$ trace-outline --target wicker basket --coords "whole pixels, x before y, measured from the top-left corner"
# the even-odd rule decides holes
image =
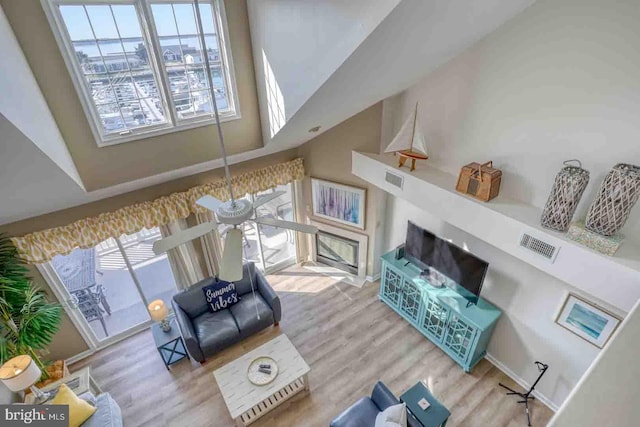
[[[580,161],[576,160],[569,160],[564,162],[565,165],[557,175],[549,197],[544,208],[541,219],[541,223],[544,227],[562,232],[566,232],[569,228],[572,219],[579,202],[589,181],[589,172],[581,167]],[[571,163],[577,163],[577,166],[572,165]]]
[[[585,224],[587,229],[605,236],[612,236],[622,228],[627,220],[633,207],[640,196],[640,167],[628,164],[619,163],[606,176],[600,188],[596,199],[589,209]]]

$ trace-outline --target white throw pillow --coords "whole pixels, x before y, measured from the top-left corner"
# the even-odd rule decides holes
[[[375,423],[375,427],[407,427],[407,418],[406,405],[403,403],[395,405],[389,407],[377,415]]]

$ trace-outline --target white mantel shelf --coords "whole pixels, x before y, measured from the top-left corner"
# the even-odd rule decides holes
[[[354,151],[352,155],[352,173],[391,194],[406,200],[418,207],[551,275],[627,313],[640,297],[640,245],[627,237],[614,257],[604,255],[569,240],[565,234],[548,230],[540,226],[541,209],[501,195],[486,204],[455,191],[457,177],[430,167],[427,162],[420,162],[415,171],[397,167],[397,158],[390,154],[361,153]],[[519,246],[520,238],[524,232],[560,247],[557,257],[553,263]],[[385,179],[387,170],[404,178],[402,189],[388,183]]]

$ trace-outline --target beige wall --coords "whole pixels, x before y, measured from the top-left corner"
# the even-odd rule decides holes
[[[303,183],[303,199],[305,203],[305,214],[320,222],[327,222],[323,219],[312,217],[311,200],[311,177],[323,179],[366,189],[365,231],[335,223],[328,222],[335,226],[343,227],[369,236],[367,267],[367,275],[375,274],[376,255],[374,256],[377,233],[382,228],[379,206],[384,206],[384,193],[369,183],[351,174],[351,156],[352,150],[371,152],[379,152],[382,109],[381,102],[352,117],[301,146],[298,150],[299,156],[304,158],[306,176]]]
[[[0,233],[6,233],[11,236],[17,236],[39,230],[65,225],[77,220],[113,210],[139,202],[152,200],[158,197],[180,191],[223,177],[224,173],[222,169],[218,169],[183,178],[110,198],[13,223],[0,226]],[[49,348],[50,353],[45,357],[49,359],[66,359],[89,349],[70,319],[65,315],[60,329]],[[231,171],[234,175],[274,164],[291,160],[297,157],[297,150],[293,149],[231,166]],[[56,300],[47,283],[34,266],[30,272],[34,282],[46,291],[52,300]]]
[[[220,157],[215,126],[206,126],[193,129],[106,147],[99,148],[95,140],[64,61],[39,0],[0,0],[0,5],[4,10],[67,145],[87,190],[93,190],[181,168]],[[233,154],[261,147],[262,142],[246,3],[244,0],[226,0],[225,4],[241,114],[243,118],[223,124],[228,153]]]

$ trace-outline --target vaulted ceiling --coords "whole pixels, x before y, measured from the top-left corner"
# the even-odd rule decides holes
[[[323,132],[377,102],[403,90],[532,4],[536,0],[453,0],[446,2],[435,0],[301,0],[296,2],[276,0],[248,0],[248,12],[264,147],[232,155],[230,161],[235,163],[300,145],[317,135],[308,130],[319,125]],[[16,94],[0,98],[0,173],[1,224],[65,208],[207,170],[220,167],[221,159],[203,162],[87,192],[75,166],[83,159],[72,159],[45,101],[6,19],[0,8],[0,48],[5,56],[14,59],[0,63],[0,92]],[[172,154],[150,152],[149,157]],[[22,76],[20,86],[16,85],[15,76]]]

